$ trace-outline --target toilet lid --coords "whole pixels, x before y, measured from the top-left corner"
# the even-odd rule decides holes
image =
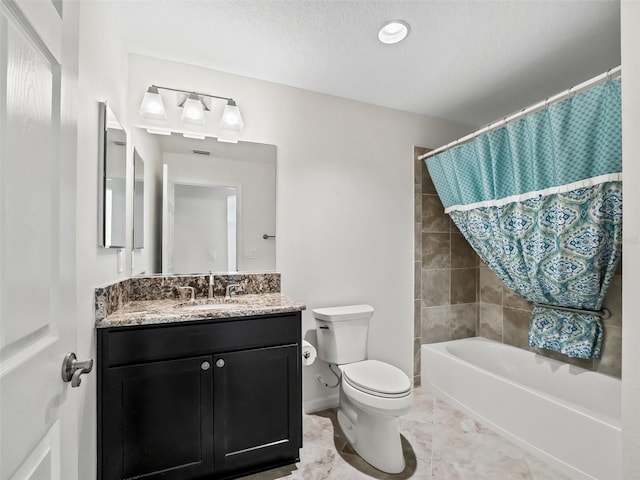
[[[355,388],[374,395],[383,396],[405,396],[411,389],[411,384],[409,379],[403,371],[389,364],[375,360],[365,360],[343,366],[343,375],[345,380]]]

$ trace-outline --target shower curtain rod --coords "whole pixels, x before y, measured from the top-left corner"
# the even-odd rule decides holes
[[[454,147],[471,141],[476,137],[483,134],[497,129],[507,124],[528,114],[546,107],[554,103],[556,103],[587,89],[605,80],[609,80],[621,76],[621,66],[617,66],[605,72],[582,83],[572,87],[556,95],[549,97],[544,100],[505,117],[482,128],[472,133],[462,137],[452,142],[422,155],[418,157],[419,161],[425,159]]]

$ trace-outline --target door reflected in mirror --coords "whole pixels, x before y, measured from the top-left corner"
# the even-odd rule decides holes
[[[167,249],[167,253],[171,267],[170,272],[198,272],[202,270],[202,264],[205,260],[209,271],[230,272],[237,271],[237,205],[238,187],[219,185],[195,185],[174,183],[173,192],[173,219],[168,220],[173,230],[171,244],[173,248]]]
[[[145,169],[152,169],[152,177],[162,178],[162,186],[147,212],[158,219],[160,234],[152,235],[159,243],[154,247],[149,238],[145,238],[145,250],[148,246],[160,257],[158,261],[150,261],[148,273],[179,274],[212,272],[258,272],[275,271],[276,265],[275,253],[276,149],[274,145],[244,142],[234,144],[219,142],[214,138],[190,139],[175,133],[165,136],[149,134],[140,129],[135,129],[136,146],[147,145],[146,151],[141,152],[145,160]],[[144,135],[144,140],[138,141],[139,135]]]

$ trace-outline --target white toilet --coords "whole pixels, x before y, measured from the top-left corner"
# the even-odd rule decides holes
[[[380,470],[389,473],[398,473],[404,470],[405,464],[401,444],[397,418],[408,412],[412,404],[413,397],[410,379],[403,371],[389,364],[377,360],[367,359],[366,350],[369,322],[375,309],[367,304],[350,306],[314,309],[312,312],[316,321],[318,344],[318,357],[327,363],[336,365],[341,369],[340,394],[338,417],[339,423],[348,440],[359,455],[370,464]]]

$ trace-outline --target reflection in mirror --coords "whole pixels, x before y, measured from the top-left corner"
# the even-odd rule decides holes
[[[167,251],[174,272],[202,272],[203,261],[207,263],[207,270],[219,272],[230,272],[237,271],[237,204],[238,188],[221,185],[194,185],[174,183],[174,191],[173,248]]]
[[[144,246],[144,162],[136,149],[134,147],[134,159],[133,214],[133,249],[142,249]]]
[[[125,247],[126,228],[126,132],[109,107],[101,101],[99,107],[99,142],[100,147],[99,164],[100,177],[99,184],[99,245],[108,248],[121,248]]]
[[[275,253],[276,146],[249,142],[227,143],[219,142],[214,138],[190,139],[175,133],[169,136],[152,135],[136,128],[134,139],[145,134],[144,143],[157,142],[157,154],[153,159],[145,152],[145,168],[157,170],[162,178],[162,190],[157,201],[146,212],[153,217],[161,218],[161,235],[157,236],[160,243],[155,250],[162,260],[150,262],[149,273],[173,273],[180,274],[209,272],[263,272],[276,270]],[[161,266],[155,272],[152,265]]]

